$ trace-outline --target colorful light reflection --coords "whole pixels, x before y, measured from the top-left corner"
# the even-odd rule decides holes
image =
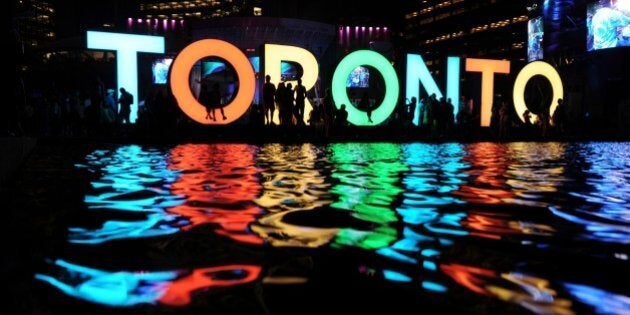
[[[189,222],[180,228],[188,230],[202,224],[212,224],[216,226],[215,232],[241,242],[256,244],[262,244],[262,239],[249,231],[249,226],[264,211],[252,201],[263,191],[257,177],[258,170],[254,164],[255,149],[252,145],[228,144],[188,144],[175,147],[170,153],[170,157],[168,161],[169,169],[181,173],[177,180],[171,185],[171,194],[185,196],[185,203],[172,207],[167,210],[169,214],[184,218]]]
[[[394,224],[399,220],[391,207],[398,195],[404,191],[398,185],[401,173],[407,170],[407,166],[400,161],[400,147],[394,144],[375,143],[373,144],[336,144],[331,146],[332,155],[331,159],[335,165],[335,171],[331,176],[339,182],[330,191],[339,197],[330,207],[344,211],[349,211],[351,216],[362,221],[374,224],[374,228],[368,231],[350,228],[341,230],[334,241],[334,246],[357,246],[361,248],[374,250],[385,247],[395,240],[397,233]]]
[[[447,292],[446,286],[442,284],[437,273],[437,260],[440,256],[442,246],[451,244],[453,237],[464,236],[468,234],[462,227],[460,222],[467,216],[464,212],[448,210],[448,207],[464,203],[451,195],[465,182],[467,175],[464,171],[468,167],[462,160],[463,145],[451,144],[442,146],[423,144],[409,144],[403,146],[403,155],[405,163],[409,168],[402,180],[405,190],[403,197],[402,204],[396,209],[404,224],[403,232],[397,241],[390,246],[378,250],[377,253],[390,259],[408,264],[421,266],[422,287],[426,290],[437,292]]]
[[[92,182],[93,192],[85,196],[85,203],[93,210],[137,213],[141,219],[131,220],[107,220],[99,229],[71,228],[70,241],[74,243],[97,244],[117,239],[140,238],[174,234],[181,230],[188,230],[202,224],[215,224],[217,233],[245,243],[262,244],[262,239],[251,233],[248,226],[263,212],[253,201],[262,189],[256,176],[258,169],[254,166],[253,159],[255,150],[253,146],[224,144],[206,145],[187,144],[174,147],[168,155],[157,150],[147,150],[137,146],[123,146],[114,152],[97,151],[87,157],[85,165],[79,166],[103,175]]]
[[[141,304],[161,304],[173,306],[184,306],[191,302],[192,294],[200,290],[241,285],[255,281],[260,275],[261,267],[253,265],[228,265],[188,270],[162,271],[155,272],[147,271],[138,271],[134,272],[122,271],[111,272],[83,266],[67,262],[63,260],[56,260],[53,264],[58,268],[58,275],[35,274],[35,279],[43,281],[55,287],[67,295],[93,303],[117,307],[129,307]]]
[[[537,314],[550,314],[571,315],[575,313],[571,308],[572,304],[569,300],[558,297],[558,293],[550,287],[550,282],[544,279],[532,276],[516,273],[499,273],[487,269],[455,264],[445,264],[441,266],[441,270],[461,285],[476,293],[495,297],[501,300],[517,304]]]
[[[618,312],[628,306],[626,297],[591,285],[578,274],[571,274],[571,282],[586,281],[587,285],[563,282],[562,292],[553,289],[554,279],[543,276],[549,255],[554,257],[560,243],[570,258],[589,257],[586,261],[610,259],[620,263],[628,257],[617,245],[627,242],[628,230],[625,225],[629,192],[627,163],[630,153],[626,143],[600,144],[528,143],[425,144],[348,143],[319,146],[310,144],[284,145],[191,144],[159,149],[133,145],[91,152],[79,168],[87,170],[92,181],[85,198],[88,218],[99,211],[98,219],[107,214],[107,221],[96,229],[72,228],[69,237],[71,243],[96,244],[106,241],[166,235],[207,225],[215,232],[239,243],[258,244],[265,242],[276,247],[332,247],[340,255],[363,258],[359,273],[433,293],[456,292],[458,285],[478,294],[520,305],[536,313],[570,314],[575,311],[567,296],[602,313]],[[82,299],[108,305],[135,305],[143,303],[182,305],[190,302],[190,292],[205,289],[207,272],[231,275],[237,280],[247,278],[242,272],[218,269],[181,270],[147,273],[146,279],[129,272],[96,273],[61,261],[58,266],[92,276],[60,277],[38,274],[39,279]],[[265,283],[303,284],[307,278],[293,275],[273,275]],[[531,253],[535,263],[543,262],[535,275],[526,273]],[[475,264],[476,248],[482,248],[490,256]],[[596,271],[591,264],[591,272],[618,274],[617,270]],[[519,271],[499,271],[512,263]],[[168,283],[171,292],[161,288],[161,283]],[[220,282],[211,281],[210,286],[220,286]],[[492,265],[500,258],[500,268]],[[247,246],[254,251],[263,247]]]
[[[564,285],[567,290],[581,302],[594,308],[594,309],[597,314],[626,314],[630,309],[630,297],[624,295],[612,293],[598,288],[585,285],[571,283],[567,283]]]
[[[304,215],[319,208],[329,205],[332,201],[328,190],[330,186],[321,172],[327,168],[322,163],[315,167],[318,156],[324,153],[310,144],[285,146],[278,144],[272,144],[262,147],[257,156],[258,166],[262,168],[261,172],[263,191],[254,201],[260,206],[270,212],[252,223],[251,229],[272,245],[280,247],[288,246],[301,247],[319,247],[328,243],[339,231],[332,221],[330,227],[314,227],[301,225],[287,220],[287,216]]]
[[[169,170],[166,155],[158,149],[148,149],[135,145],[127,145],[114,150],[98,150],[88,155],[83,163],[76,166],[84,169],[98,177],[91,182],[91,188],[86,194],[84,201],[89,210],[104,212],[109,210],[112,214],[109,219],[98,228],[94,229],[78,227],[71,227],[69,238],[70,243],[96,244],[119,239],[138,238],[158,236],[176,233],[182,224],[187,224],[183,218],[170,214],[165,210],[184,202],[184,196],[172,194],[169,186],[181,175],[177,171]],[[126,219],[115,219],[118,214],[133,214],[132,219],[125,215]]]

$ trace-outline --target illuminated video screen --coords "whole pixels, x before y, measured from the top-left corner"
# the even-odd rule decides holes
[[[590,4],[587,8],[587,51],[591,51],[619,47],[630,46],[630,0],[603,0]]]
[[[154,61],[152,65],[152,80],[153,84],[166,84],[168,80],[168,75],[170,67],[173,61],[173,58],[161,58]]]
[[[542,17],[539,17],[529,20],[528,25],[528,47],[527,51],[528,55],[528,61],[530,62],[538,60],[542,60],[544,58],[543,49],[543,42],[544,32],[543,21]]]
[[[346,85],[347,88],[369,88],[369,77],[370,73],[368,68],[361,66],[359,66],[352,71],[348,77]]]
[[[202,77],[205,78],[212,75],[220,73],[227,70],[226,65],[224,62],[220,61],[202,61]]]
[[[297,80],[298,76],[298,70],[296,65],[292,63],[283,61],[281,63],[281,81]],[[253,67],[255,73],[260,73],[260,57],[255,56],[253,57],[249,57],[249,60]]]

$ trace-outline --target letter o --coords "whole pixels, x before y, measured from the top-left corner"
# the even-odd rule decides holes
[[[538,75],[544,76],[551,84],[553,93],[552,103],[549,109],[549,117],[551,118],[557,106],[557,100],[564,97],[563,94],[563,84],[559,74],[554,67],[547,63],[542,61],[535,61],[525,66],[518,75],[515,81],[513,91],[513,100],[515,109],[520,119],[524,122],[523,113],[528,109],[524,98],[524,94],[526,85],[533,76]],[[534,118],[537,116],[532,113],[532,117]]]
[[[170,80],[170,85],[178,105],[183,112],[192,119],[202,124],[228,124],[240,118],[249,108],[254,98],[255,88],[255,76],[254,71],[248,59],[236,46],[224,41],[213,39],[206,39],[197,41],[189,45],[180,52],[175,59],[171,67]],[[233,66],[237,74],[239,85],[238,91],[232,102],[224,106],[224,112],[228,119],[213,121],[206,119],[206,109],[204,105],[200,104],[193,94],[190,88],[190,72],[196,62],[205,57],[209,57],[214,56],[219,57],[225,60]]]
[[[332,94],[336,107],[339,108],[341,104],[346,104],[348,113],[348,121],[355,125],[363,126],[378,125],[387,119],[395,109],[399,94],[399,82],[395,70],[388,60],[380,54],[373,51],[365,50],[360,50],[352,53],[343,58],[335,70],[332,82]],[[372,112],[372,117],[373,123],[369,122],[366,113],[353,106],[346,92],[346,84],[348,76],[353,70],[362,65],[372,66],[380,71],[385,82],[385,86],[386,90],[383,102],[376,108]]]

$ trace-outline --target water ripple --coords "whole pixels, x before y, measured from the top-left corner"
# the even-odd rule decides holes
[[[345,143],[325,145],[188,144],[159,149],[131,145],[91,153],[77,167],[91,173],[92,182],[84,198],[87,209],[85,224],[70,227],[69,242],[96,245],[108,241],[153,237],[186,232],[203,225],[211,228],[201,231],[225,236],[224,241],[276,247],[329,248],[348,260],[357,260],[360,275],[422,289],[433,294],[453,294],[462,290],[513,303],[537,314],[574,314],[577,305],[605,313],[621,311],[627,304],[627,298],[595,282],[582,272],[564,267],[579,259],[588,271],[611,282],[616,280],[605,272],[618,275],[628,256],[626,245],[630,242],[630,143],[508,143],[438,144]],[[266,284],[296,284],[308,282],[303,273],[267,276]],[[76,289],[44,275],[38,277],[76,297]],[[595,303],[599,297],[610,301],[606,306]]]
[[[291,216],[305,216],[308,212],[330,204],[332,200],[328,192],[330,185],[323,174],[327,168],[323,163],[323,150],[309,144],[288,146],[276,144],[262,146],[257,156],[258,166],[262,169],[261,173],[263,189],[261,195],[254,201],[271,213],[260,218],[251,226],[252,230],[274,246],[317,247],[327,244],[336,233],[338,229],[334,226],[326,227],[311,227],[300,224],[287,219]]]

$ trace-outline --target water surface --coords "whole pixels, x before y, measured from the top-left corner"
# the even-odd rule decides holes
[[[295,305],[316,305],[330,297],[352,309],[361,309],[361,304],[391,307],[416,304],[419,310],[451,309],[470,313],[517,312],[544,314],[608,313],[629,314],[628,284],[622,279],[627,272],[630,237],[630,143],[512,143],[438,144],[346,143],[325,145],[185,144],[169,147],[127,145],[94,151],[76,164],[77,171],[90,173],[82,213],[68,228],[69,257],[52,257],[48,269],[37,274],[35,278],[85,303],[130,310],[139,307],[183,311],[237,292],[255,292],[241,298],[252,306],[247,312],[291,313]],[[349,290],[372,297],[381,291],[387,298],[381,301],[332,296]]]

